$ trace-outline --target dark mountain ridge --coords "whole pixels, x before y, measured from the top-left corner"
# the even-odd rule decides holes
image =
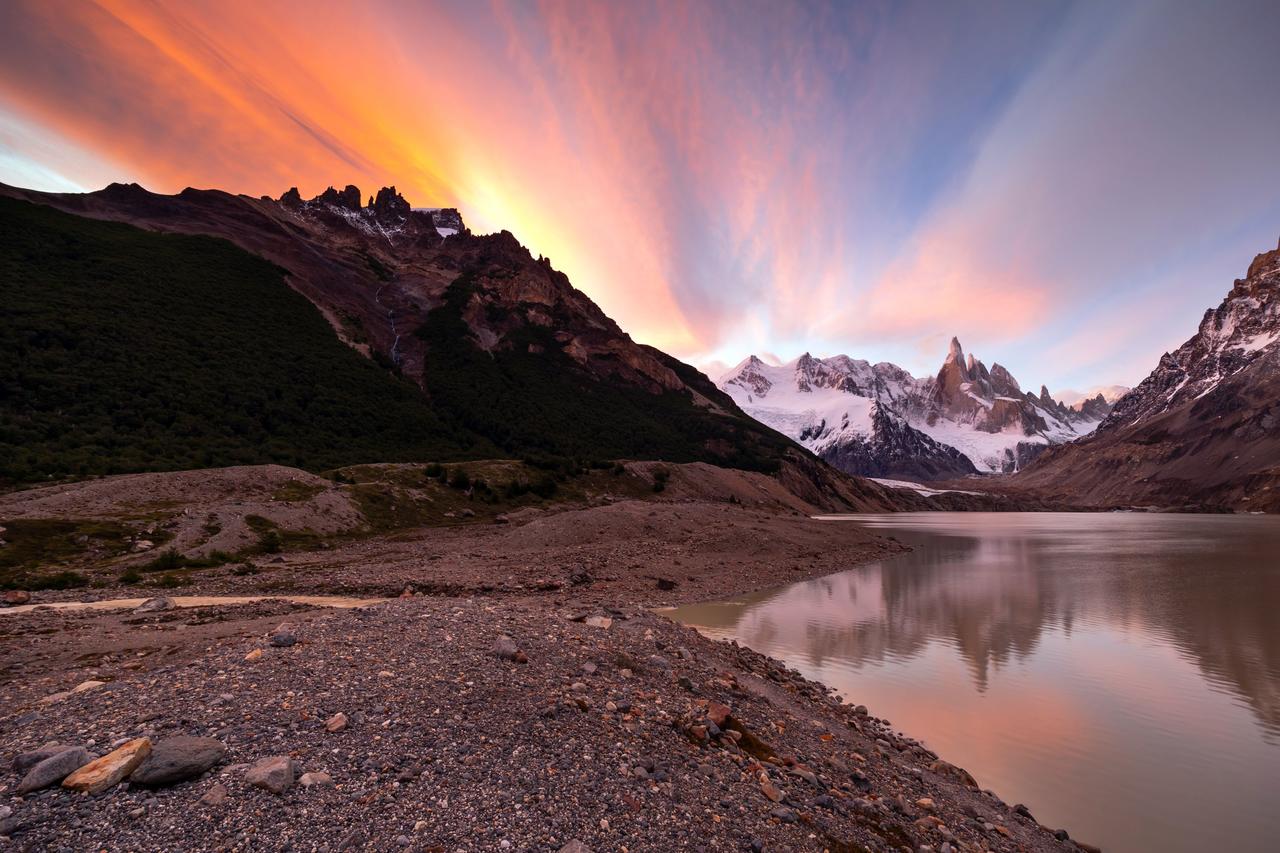
[[[14,313],[3,361],[11,365],[43,364],[39,377],[21,367],[4,372],[0,440],[25,461],[0,473],[10,484],[58,477],[277,461],[317,471],[355,462],[516,456],[567,465],[622,458],[712,464],[788,475],[828,489],[833,507],[882,502],[884,490],[837,474],[775,432],[749,418],[703,374],[657,350],[636,343],[545,259],[533,257],[509,232],[475,236],[456,210],[416,210],[391,186],[362,203],[359,188],[330,189],[307,201],[294,188],[277,200],[190,189],[169,197],[132,185],[114,184],[95,194],[48,194],[0,185],[4,200],[3,261],[8,268],[6,307],[25,299],[22,323]],[[325,400],[356,399],[345,425],[327,417],[308,422],[307,406],[254,404],[255,397],[290,399],[290,387],[327,384]],[[133,307],[127,319],[108,312],[54,310],[53,304],[75,294]],[[219,403],[200,410],[200,429],[176,429],[163,413],[203,399]],[[331,329],[332,351],[303,317],[315,308]],[[217,345],[232,324],[250,324],[254,333],[226,339],[235,352]],[[284,284],[311,302],[277,304]],[[104,364],[89,358],[86,347],[101,346],[116,354]],[[226,289],[219,272],[242,267],[237,288]],[[118,410],[133,402],[149,417],[122,418]],[[183,305],[163,298],[169,291],[187,294]],[[73,400],[83,420],[64,417]],[[135,367],[157,376],[122,375]],[[304,441],[308,423],[321,426]],[[271,367],[292,359],[290,371]]]

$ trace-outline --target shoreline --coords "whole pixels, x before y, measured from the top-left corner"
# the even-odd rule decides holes
[[[0,658],[0,737],[6,745],[0,804],[16,850],[48,847],[234,849],[500,849],[560,851],[576,839],[591,850],[1069,850],[1078,848],[968,782],[973,778],[854,704],[837,703],[826,687],[736,643],[715,642],[649,608],[746,594],[838,571],[905,550],[901,544],[852,527],[720,504],[633,501],[546,514],[518,523],[461,527],[343,545],[333,551],[290,553],[261,582],[309,585],[342,564],[342,590],[409,587],[411,596],[345,612],[272,601],[152,613],[37,611],[0,622],[6,650]],[[55,789],[15,799],[12,756],[51,741],[87,743],[97,752],[124,738],[148,737],[156,745],[178,735],[216,738],[228,749],[225,761],[193,781],[152,791],[128,784],[88,799]],[[288,755],[301,772],[326,774],[330,782],[270,794],[245,782],[246,765],[272,755]],[[248,585],[236,582],[199,584],[202,595]],[[47,698],[94,680],[103,683],[52,701]],[[339,712],[351,722],[335,733],[325,726]],[[273,646],[284,622],[294,642]]]

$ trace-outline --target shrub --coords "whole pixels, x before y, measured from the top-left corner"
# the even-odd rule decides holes
[[[64,571],[49,575],[41,575],[31,576],[26,585],[30,590],[62,590],[87,586],[89,582],[85,576],[73,571]]]

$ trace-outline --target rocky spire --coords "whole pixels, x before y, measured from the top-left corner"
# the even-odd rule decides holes
[[[312,201],[321,202],[354,211],[359,211],[362,207],[360,190],[355,185],[347,185],[340,193],[331,186]]]
[[[381,188],[370,204],[376,216],[381,220],[391,219],[396,220],[401,220],[408,217],[411,209],[409,203],[397,191],[395,186]]]

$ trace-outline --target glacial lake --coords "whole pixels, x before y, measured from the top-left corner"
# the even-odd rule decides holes
[[[1280,520],[1274,517],[1153,514],[921,513],[833,517],[828,523],[865,525],[913,546],[912,553],[737,600],[680,607],[666,614],[716,639],[734,639],[821,681],[968,771],[1008,803],[1025,802],[1039,821],[1112,853],[1158,851],[1280,851]]]

